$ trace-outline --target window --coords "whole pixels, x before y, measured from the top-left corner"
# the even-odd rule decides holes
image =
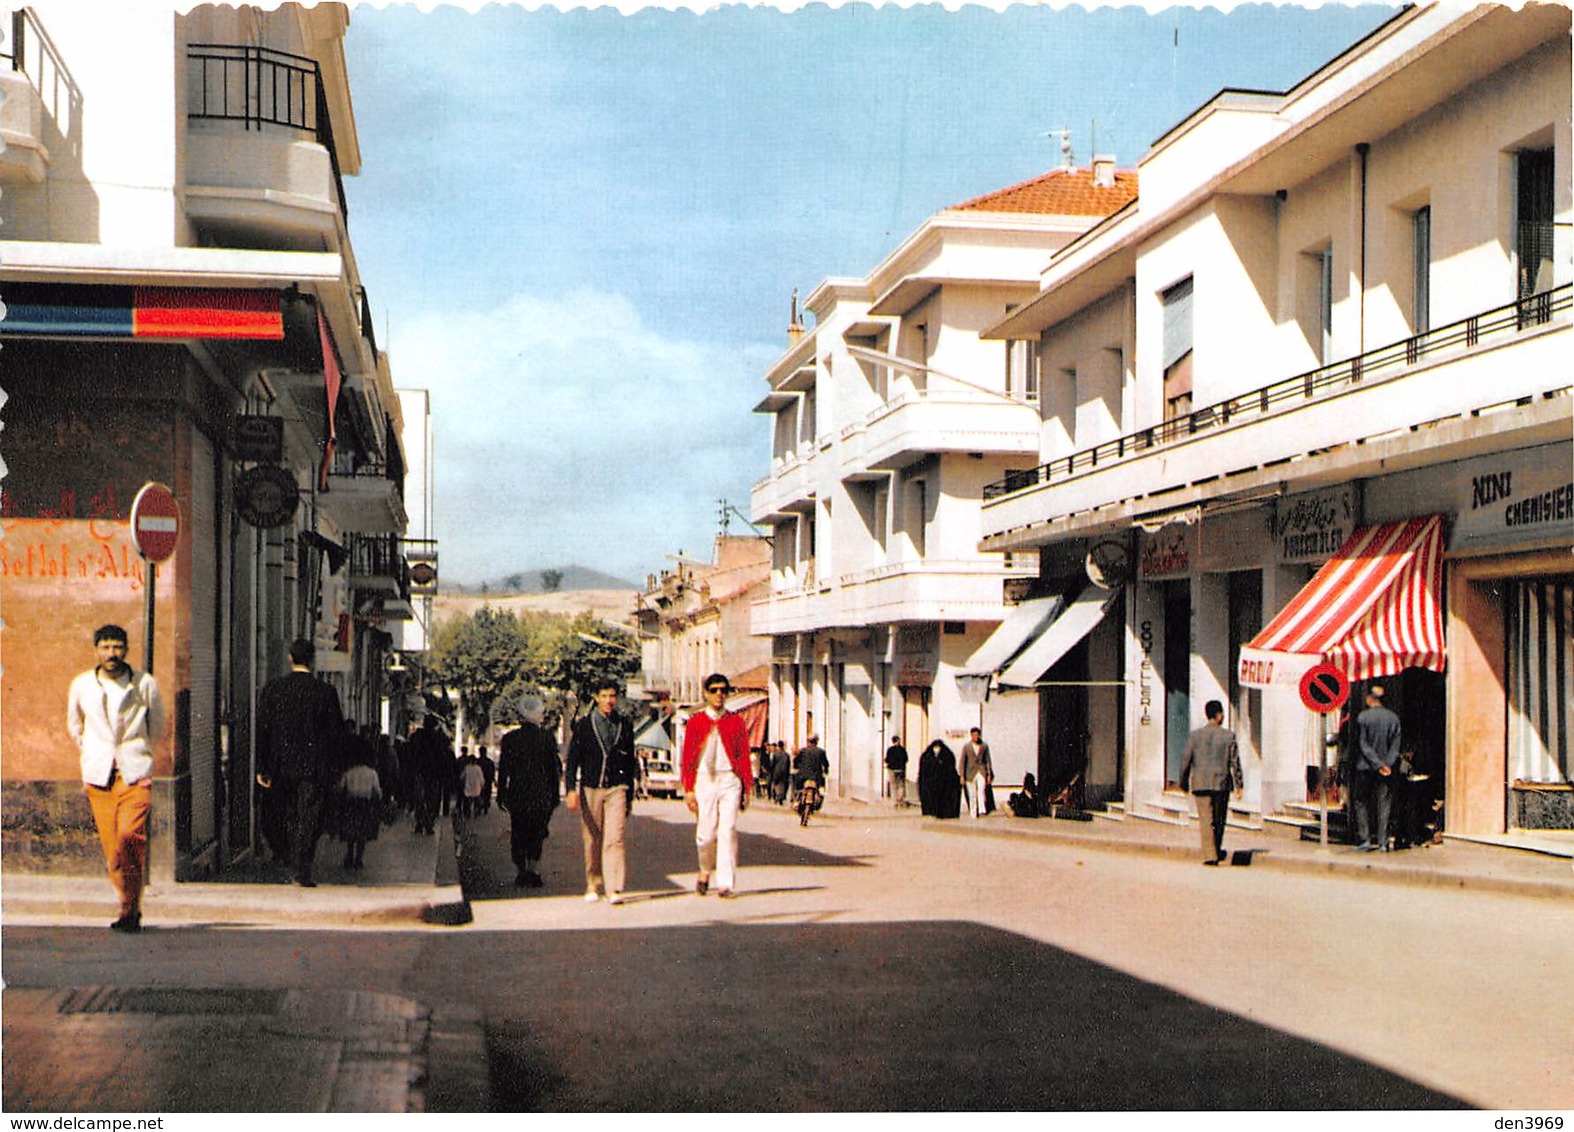
[[[874,539],[881,552],[886,551],[889,525],[890,486],[888,482],[881,482],[876,484],[873,491],[872,522]]]
[[[922,557],[926,552],[927,490],[926,480],[920,478],[912,481],[909,486],[909,493],[912,509],[912,519],[908,526],[915,553]]]
[[[1413,334],[1420,335],[1426,333],[1430,328],[1431,213],[1430,206],[1417,209],[1413,219],[1414,310],[1413,315]]]
[[[1331,248],[1318,254],[1319,266],[1318,288],[1319,362],[1323,365],[1329,365],[1334,359],[1332,327],[1333,283],[1333,258]]]
[[[1518,299],[1551,290],[1553,284],[1554,178],[1553,151],[1549,149],[1520,151],[1517,161],[1517,221]]]
[[[1164,410],[1166,423],[1189,417],[1192,407],[1193,307],[1193,280],[1189,277],[1162,293],[1163,313],[1163,336]]]
[[[816,390],[812,388],[804,393],[801,404],[802,419],[800,433],[801,442],[806,446],[812,445],[817,435],[816,408]]]

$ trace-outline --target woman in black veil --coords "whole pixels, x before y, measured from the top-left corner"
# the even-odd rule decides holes
[[[918,787],[922,814],[939,818],[958,818],[960,811],[960,782],[954,752],[942,741],[937,739],[925,749],[919,760]]]

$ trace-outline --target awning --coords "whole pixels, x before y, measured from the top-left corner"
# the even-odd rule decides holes
[[[957,673],[956,682],[964,704],[981,704],[986,702],[990,679],[1023,649],[1025,644],[1038,636],[1064,606],[1064,598],[1057,596],[1031,599],[1015,606]]]
[[[726,709],[741,716],[748,730],[750,748],[763,746],[767,729],[768,715],[768,696],[762,692],[752,691],[737,693],[729,697],[725,702]]]
[[[637,733],[633,742],[636,747],[670,752],[673,748],[661,719],[658,717],[653,719]]]
[[[1065,604],[1063,596],[1056,596],[1027,600],[1011,610],[1003,621],[967,661],[962,670],[963,675],[989,675],[998,671],[1020,651],[1025,643],[1039,635],[1056,616]]]
[[[1441,672],[1445,663],[1444,631],[1441,609],[1443,533],[1441,515],[1359,527],[1336,553],[1262,631],[1241,649],[1239,682],[1250,687],[1295,686],[1313,665],[1325,662],[1340,668],[1351,681],[1370,680],[1416,666]]]
[[[1044,673],[1097,626],[1120,593],[1090,586],[1039,633],[1037,637],[1001,674],[997,682],[1000,686],[1030,687],[1035,685]]]
[[[333,540],[312,530],[303,530],[298,533],[298,540],[326,554],[329,562],[329,574],[336,574],[350,557],[349,549]]]

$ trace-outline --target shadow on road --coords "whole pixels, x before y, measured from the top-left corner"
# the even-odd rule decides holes
[[[688,891],[668,878],[673,874],[692,874],[698,869],[692,822],[677,802],[639,802],[631,819],[626,836],[629,871],[626,889],[637,898]],[[509,816],[496,811],[455,827],[460,880],[466,899],[472,902],[527,898],[533,891],[513,886],[515,870],[509,855]],[[543,858],[543,873],[548,879],[547,894],[580,891],[583,886],[583,855],[580,816],[559,807],[552,819]],[[869,867],[864,858],[824,854],[782,838],[744,828],[739,833],[739,857],[744,871],[756,866],[806,867]],[[674,822],[650,814],[649,807],[660,807],[659,814],[687,819]]]
[[[176,929],[125,939],[86,929],[6,928],[5,978],[10,986],[93,985],[261,986],[381,991],[483,1016],[493,1107],[500,1111],[1083,1111],[1453,1109],[1462,1103],[1346,1053],[1257,1024],[1056,947],[973,923],[920,922],[899,924],[726,923],[644,930],[400,934]],[[15,1045],[6,1037],[7,1073],[48,1072],[49,1057],[66,1055],[53,1040]],[[59,1042],[75,1041],[64,1018]]]

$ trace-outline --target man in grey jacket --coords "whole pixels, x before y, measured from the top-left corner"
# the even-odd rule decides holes
[[[1394,771],[1400,755],[1401,725],[1399,716],[1383,704],[1384,688],[1374,684],[1367,691],[1365,699],[1366,707],[1356,718],[1358,749],[1355,766],[1353,807],[1359,851],[1389,851],[1388,832]]]
[[[1180,776],[1181,786],[1195,795],[1204,866],[1216,866],[1225,858],[1222,842],[1230,791],[1240,797],[1243,781],[1235,733],[1223,727],[1224,707],[1220,701],[1212,700],[1205,705],[1206,724],[1191,733],[1185,746]]]

